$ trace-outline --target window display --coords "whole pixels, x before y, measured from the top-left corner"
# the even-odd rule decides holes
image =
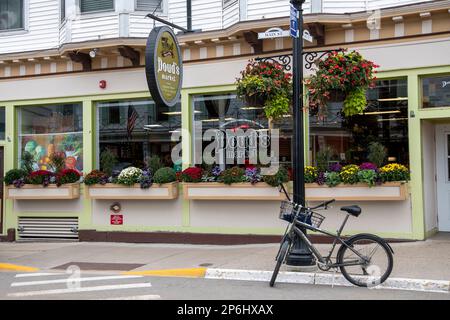
[[[426,77],[422,78],[422,108],[450,107],[450,75],[442,75],[440,76],[434,76]]]
[[[18,107],[19,133],[19,158],[20,160],[24,152],[31,154],[34,161],[33,170],[51,170],[50,162],[53,155],[58,154],[64,158],[65,168],[70,169],[74,169],[80,172],[83,170],[83,143],[82,120],[82,108],[81,104],[65,104],[61,105],[35,106]]]

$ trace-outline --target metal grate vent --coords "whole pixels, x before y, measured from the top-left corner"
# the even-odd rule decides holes
[[[30,239],[31,240],[55,240],[59,239],[78,240],[78,218],[52,218],[26,217],[19,217],[18,226],[18,235],[19,239],[24,240]]]

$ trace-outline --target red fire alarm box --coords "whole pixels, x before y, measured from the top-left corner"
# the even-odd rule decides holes
[[[123,225],[123,215],[113,214],[110,217],[110,224],[113,225]]]

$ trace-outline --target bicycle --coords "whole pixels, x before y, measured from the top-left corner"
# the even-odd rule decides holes
[[[339,268],[344,277],[352,284],[361,287],[373,287],[382,283],[388,278],[392,271],[393,267],[393,250],[389,244],[383,239],[375,235],[366,233],[354,235],[347,239],[343,239],[341,235],[345,225],[350,216],[357,217],[361,214],[361,208],[356,205],[341,207],[341,211],[348,212],[342,224],[335,234],[319,228],[325,217],[313,211],[322,208],[326,210],[335,199],[324,202],[312,208],[302,206],[291,201],[289,196],[283,185],[280,185],[280,192],[283,191],[287,197],[287,201],[282,201],[280,209],[280,219],[289,222],[276,257],[276,265],[270,281],[270,286],[273,287],[281,266],[285,261],[292,248],[295,235],[303,241],[312,253],[319,269],[323,271],[328,271],[333,268],[336,272]],[[301,227],[333,237],[334,239],[331,249],[327,256],[322,256],[318,249],[313,245],[304,232],[300,229]],[[332,255],[338,243],[342,243],[337,253],[335,262],[332,261]],[[382,261],[384,264],[383,270],[381,266]],[[375,245],[374,249],[369,245]]]

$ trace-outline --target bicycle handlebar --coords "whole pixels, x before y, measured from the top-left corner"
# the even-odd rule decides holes
[[[331,199],[331,200],[326,201],[312,208],[309,209],[313,210],[321,207],[323,207],[327,208],[328,205],[336,201],[335,199]]]

